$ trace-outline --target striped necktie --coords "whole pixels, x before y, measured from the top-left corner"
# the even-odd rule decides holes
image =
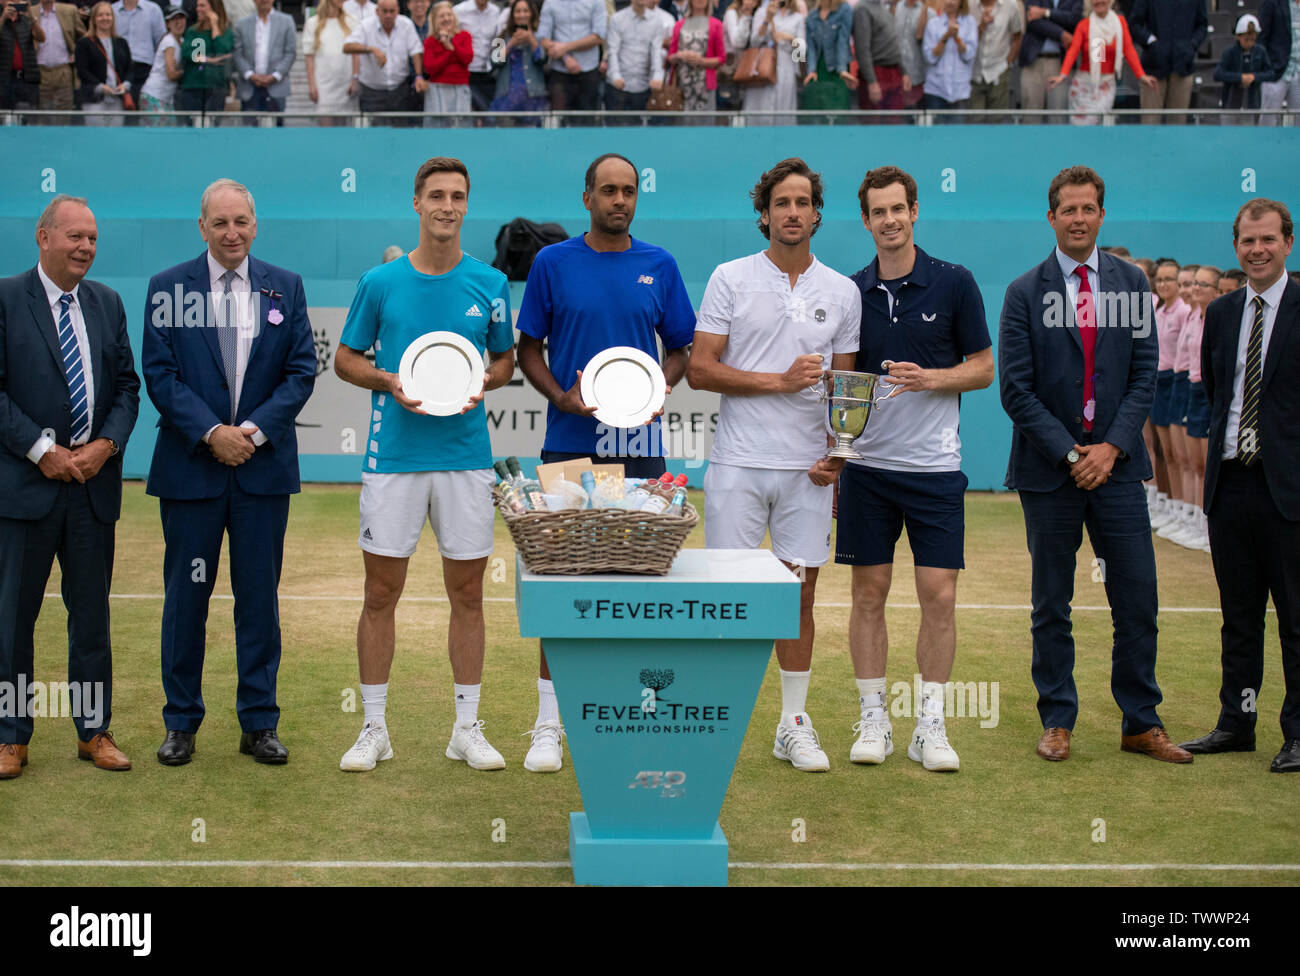
[[[234,307],[236,299],[231,290],[231,285],[237,274],[232,270],[227,270],[219,280],[221,287],[217,297],[219,311],[218,320],[218,339],[230,398],[229,423],[233,425],[235,421],[237,402],[237,367],[238,317]]]
[[[1248,467],[1257,460],[1261,446],[1259,427],[1259,411],[1262,380],[1262,344],[1265,302],[1263,297],[1257,295],[1254,299],[1255,311],[1248,341],[1244,377],[1242,406],[1238,434],[1238,459]]]
[[[61,309],[58,324],[58,334],[71,404],[71,444],[85,443],[90,431],[90,417],[82,358],[77,338],[72,324],[71,307],[74,300],[72,294],[66,293],[60,296]]]

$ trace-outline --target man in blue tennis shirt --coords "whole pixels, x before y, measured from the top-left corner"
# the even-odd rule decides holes
[[[635,213],[639,180],[637,168],[623,156],[610,153],[598,157],[587,169],[582,203],[591,214],[590,231],[542,249],[531,266],[519,315],[519,364],[531,384],[549,400],[546,434],[541,456],[544,463],[589,457],[596,461],[622,463],[627,477],[656,478],[666,470],[659,418],[639,430],[610,429],[596,422],[595,407],[584,403],[580,392],[581,372],[594,355],[612,346],[632,346],[659,360],[659,339],[665,350],[662,366],[669,392],[684,375],[696,319],[674,258],[666,250],[631,237],[629,230]],[[525,766],[531,772],[553,772],[561,769],[561,726],[550,676],[543,654],[539,680],[539,712]]]
[[[478,769],[504,769],[504,758],[485,740],[477,717],[485,639],[481,581],[493,546],[492,453],[484,410],[479,407],[484,391],[504,386],[513,375],[514,361],[508,284],[504,274],[462,252],[459,233],[468,208],[469,176],[462,161],[438,156],[422,164],[415,178],[414,207],[420,218],[420,243],[408,255],[370,270],[361,278],[335,357],[336,374],[350,383],[374,391],[362,477],[360,545],[365,565],[365,602],[358,628],[358,652],[364,719],[361,735],[339,764],[344,771],[364,771],[393,756],[385,721],[387,686],[395,645],[395,609],[426,518],[434,529],[442,559],[445,587],[450,603],[448,650],[453,672],[456,720],[446,755]],[[420,411],[420,401],[404,391],[397,372],[407,346],[425,333],[444,330],[459,334],[490,355],[484,385],[457,415],[431,416]],[[374,347],[375,366],[368,364],[363,351]]]
[[[866,460],[848,462],[842,477],[835,561],[853,565],[849,642],[858,687],[861,716],[850,758],[855,763],[880,764],[894,749],[884,700],[888,643],[884,610],[891,583],[894,548],[905,523],[913,556],[921,618],[916,655],[923,688],[907,756],[932,771],[956,771],[960,760],[945,736],[945,689],[955,657],[955,590],[963,559],[965,477],[960,468],[959,394],[989,387],[996,372],[982,297],[969,270],[931,257],[913,243],[913,227],[919,214],[915,179],[898,167],[886,166],[867,172],[858,192],[862,218],[876,245],[877,257],[853,277],[863,296],[858,371],[881,373],[903,388],[873,416],[853,446]]]

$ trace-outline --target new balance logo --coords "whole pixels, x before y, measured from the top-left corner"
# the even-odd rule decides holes
[[[653,284],[654,280],[653,276],[647,275],[639,275],[637,283],[642,284]]]
[[[483,314],[475,302],[465,312],[466,317],[482,317]]]

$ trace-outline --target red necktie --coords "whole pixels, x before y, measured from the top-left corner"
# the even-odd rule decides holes
[[[1092,430],[1095,411],[1094,380],[1095,358],[1095,345],[1097,332],[1094,297],[1089,282],[1086,265],[1080,264],[1074,270],[1080,281],[1076,305],[1076,319],[1084,355],[1083,399],[1083,427],[1087,432]]]

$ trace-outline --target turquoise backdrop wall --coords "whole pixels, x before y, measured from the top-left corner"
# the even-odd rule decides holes
[[[856,191],[864,170],[891,162],[913,173],[921,187],[917,242],[933,255],[969,266],[980,285],[994,342],[1004,289],[1013,278],[1048,255],[1055,240],[1045,220],[1047,183],[1060,168],[1080,162],[1095,167],[1108,182],[1101,244],[1122,244],[1136,254],[1235,266],[1230,227],[1240,203],[1258,194],[1300,204],[1300,132],[1296,128],[955,126],[931,127],[817,126],[764,128],[456,129],[98,129],[0,127],[4,182],[0,195],[0,275],[18,274],[35,264],[34,221],[54,191],[89,197],[99,223],[99,253],[91,275],[122,293],[137,355],[143,326],[144,290],[151,274],[202,252],[196,222],[200,190],[216,177],[231,177],[251,187],[259,210],[256,256],[302,274],[311,307],[347,307],[358,278],[391,243],[413,247],[412,178],[419,163],[434,154],[464,159],[473,181],[462,243],[468,252],[491,261],[498,227],[516,216],[562,223],[571,234],[586,228],[581,192],[584,169],[597,154],[613,150],[632,158],[646,177],[633,232],[672,251],[697,306],[715,264],[764,248],[747,195],[762,170],[786,156],[801,155],[825,177],[824,220],[813,245],[819,259],[847,275],[871,261],[875,249],[860,222]],[[961,435],[971,489],[1000,487],[1011,433],[995,387],[963,397]],[[143,396],[139,422],[125,457],[129,477],[147,473],[157,413]],[[356,456],[305,455],[301,467],[306,480],[357,480],[360,467]]]

